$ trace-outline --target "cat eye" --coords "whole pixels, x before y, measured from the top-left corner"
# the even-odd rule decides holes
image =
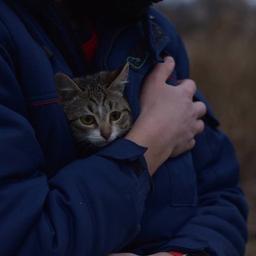
[[[95,119],[94,116],[90,115],[85,115],[87,116],[80,117],[80,120],[83,124],[88,126],[94,124],[95,123]]]
[[[121,117],[121,112],[117,111],[113,111],[110,115],[110,120],[113,121],[118,121]]]

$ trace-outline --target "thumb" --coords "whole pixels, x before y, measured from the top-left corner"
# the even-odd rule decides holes
[[[164,63],[158,63],[154,68],[150,75],[148,76],[148,80],[153,82],[153,84],[162,85],[166,82],[174,70],[175,66],[175,62],[173,58],[169,56],[164,58]]]

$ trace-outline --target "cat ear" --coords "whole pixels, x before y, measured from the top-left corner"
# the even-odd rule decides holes
[[[78,87],[78,86],[75,81],[71,79],[68,75],[61,73],[57,73],[55,76],[56,85],[57,91],[60,97],[65,101],[66,101],[70,100],[81,92],[83,91]]]
[[[110,84],[116,79],[119,74],[119,71],[117,70],[113,70],[115,71],[102,71],[99,73],[100,77],[100,80],[103,81],[108,84],[108,87],[110,86],[109,83]]]
[[[128,83],[129,71],[130,67],[128,62],[123,68],[119,74],[118,74],[114,80],[110,85],[108,88],[108,90],[115,91],[122,94],[123,96],[124,90],[125,88]]]

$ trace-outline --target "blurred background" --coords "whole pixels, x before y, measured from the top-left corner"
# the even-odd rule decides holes
[[[183,37],[185,43],[190,57],[192,77],[197,83],[200,89],[208,99],[221,123],[221,128],[230,136],[236,147],[241,164],[241,183],[249,201],[250,207],[249,229],[250,235],[246,256],[256,256],[256,0],[166,0],[162,3],[158,4],[158,8],[168,16],[176,25],[177,29]]]

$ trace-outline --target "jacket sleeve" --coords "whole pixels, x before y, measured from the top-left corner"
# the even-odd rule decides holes
[[[208,107],[208,112],[205,118],[206,128],[204,132],[197,137],[197,143],[192,153],[195,170],[197,174],[198,200],[198,209],[196,215],[185,224],[177,233],[174,238],[159,249],[159,251],[169,251],[174,250],[188,252],[200,252],[204,251],[213,256],[240,256],[244,255],[247,236],[246,220],[248,212],[247,204],[244,195],[240,189],[239,184],[239,164],[235,152],[231,143],[227,137],[218,127],[218,122],[213,115],[209,106],[201,94],[197,92],[195,99],[204,101]],[[177,34],[176,39],[177,44],[175,60],[177,64],[177,69],[178,79],[188,78],[189,72],[187,55],[181,40]],[[165,21],[165,26],[169,23]]]
[[[53,177],[49,179],[42,172],[44,161],[42,152],[33,130],[29,122],[23,114],[24,104],[21,97],[16,96],[21,94],[11,61],[6,51],[1,45],[0,50],[0,242],[0,255],[6,256],[11,255],[43,255],[91,255],[100,256],[105,255],[121,247],[134,237],[138,231],[144,203],[149,187],[149,177],[143,156],[146,149],[122,138],[91,157],[73,162],[62,169]],[[132,167],[137,161],[141,162],[142,171],[136,173]]]

